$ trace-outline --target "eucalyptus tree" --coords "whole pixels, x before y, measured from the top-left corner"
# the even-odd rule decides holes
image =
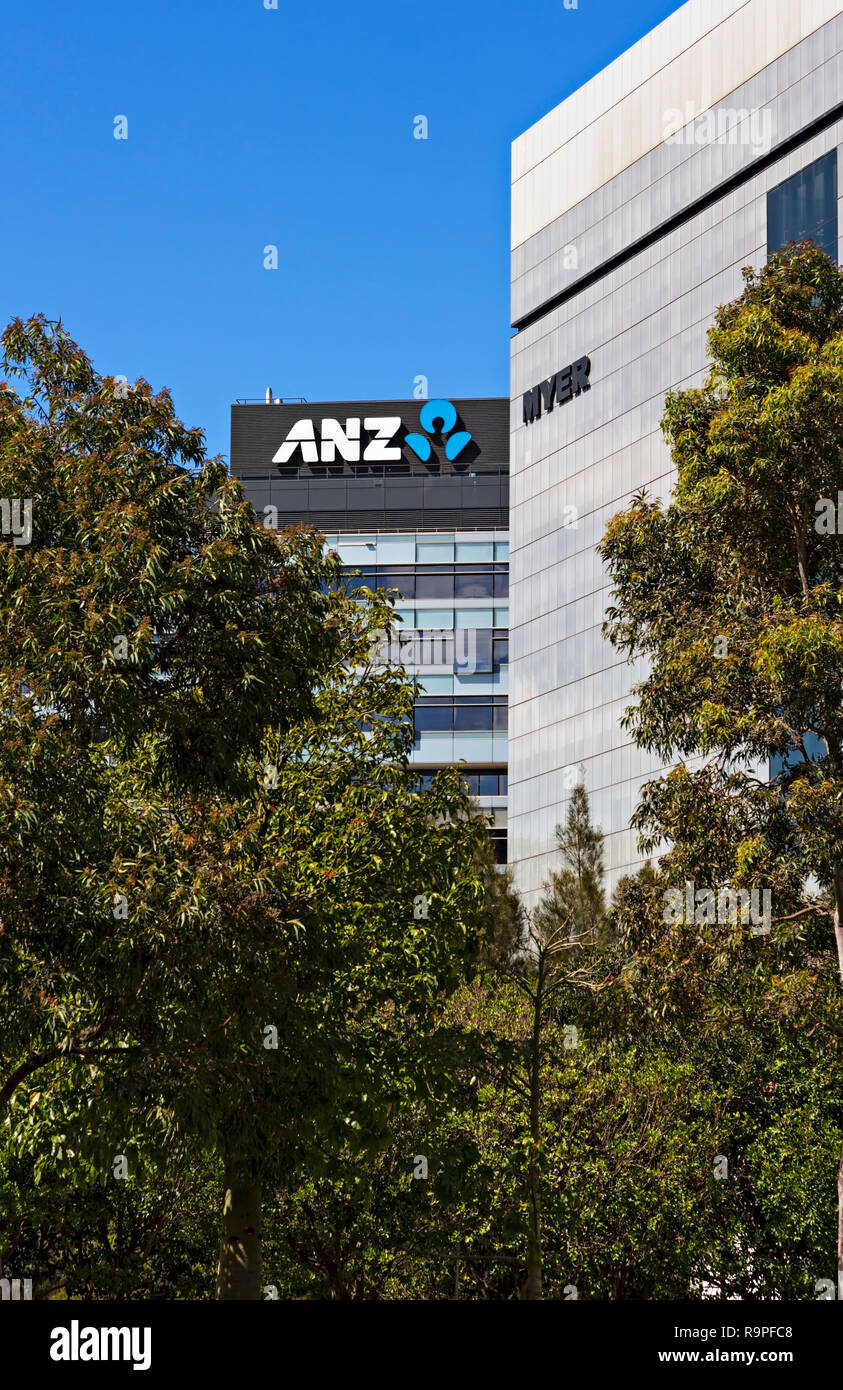
[[[314,532],[267,533],[220,462],[206,459],[202,434],[181,425],[167,392],[100,375],[61,326],[39,318],[10,324],[3,337],[7,382],[0,389],[0,493],[9,506],[0,577],[0,1097],[10,1148],[34,1156],[35,1174],[67,1165],[78,1175],[112,1171],[121,1180],[154,1162],[187,1162],[192,1149],[220,1156],[226,1189],[220,1296],[257,1296],[259,1285],[257,1195],[260,1177],[301,1159],[332,1126],[373,1143],[394,1094],[430,1089],[439,1043],[431,1026],[444,996],[472,965],[482,886],[472,861],[482,831],[454,780],[417,798],[408,765],[412,687],[399,673],[372,667],[372,637],[392,612],[383,596],[350,600],[341,591],[339,565]]]
[[[710,372],[704,386],[669,393],[662,425],[678,474],[671,501],[664,507],[641,494],[609,524],[601,549],[615,586],[605,630],[618,649],[649,664],[627,721],[638,744],[668,760],[700,754],[709,761],[700,771],[679,773],[653,792],[638,818],[653,848],[663,831],[718,856],[725,846],[714,837],[744,820],[746,831],[724,849],[733,884],[778,889],[776,920],[826,922],[827,943],[843,975],[843,496],[843,274],[823,252],[808,243],[772,257],[761,271],[746,270],[743,294],[719,310],[709,334]],[[839,1169],[838,1284],[843,1297],[843,1157]]]

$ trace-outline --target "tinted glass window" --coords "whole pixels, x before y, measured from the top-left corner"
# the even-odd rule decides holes
[[[491,573],[464,572],[458,572],[455,581],[455,596],[459,598],[474,598],[493,597],[493,577]]]
[[[488,705],[467,705],[455,707],[454,729],[460,731],[492,731],[493,708]]]
[[[414,713],[414,723],[417,731],[449,731],[452,727],[452,707],[422,706],[416,705]]]
[[[415,574],[400,573],[388,570],[380,570],[378,582],[381,586],[388,589],[397,589],[405,599],[411,599],[415,597]]]
[[[496,574],[494,577],[494,597],[499,598],[508,598],[509,594],[509,578],[508,574]]]
[[[454,578],[452,573],[418,573],[415,580],[416,588],[415,597],[420,600],[438,598],[452,598],[454,593]]]
[[[768,252],[776,252],[789,243],[811,239],[836,261],[838,254],[837,183],[837,154],[835,150],[813,163],[770,191],[767,200]]]

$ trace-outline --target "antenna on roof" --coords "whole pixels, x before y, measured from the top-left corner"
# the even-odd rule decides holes
[[[272,404],[272,394],[271,387],[267,387],[265,395],[265,404]]]

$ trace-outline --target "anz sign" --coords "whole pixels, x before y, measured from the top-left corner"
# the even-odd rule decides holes
[[[401,415],[370,415],[346,417],[344,421],[334,418],[300,418],[291,425],[284,440],[272,457],[272,462],[282,468],[299,463],[312,466],[328,465],[401,464],[409,455],[439,472],[440,462],[432,446],[432,439],[456,472],[469,465],[470,457],[477,457],[477,447],[465,453],[472,440],[472,434],[459,426],[458,412],[450,400],[436,399],[424,403],[419,415],[420,432],[414,429],[406,432]]]

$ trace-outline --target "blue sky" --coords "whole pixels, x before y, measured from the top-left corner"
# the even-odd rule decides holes
[[[581,0],[570,10],[559,0],[429,0],[425,5],[366,0],[264,8],[264,0],[82,0],[5,0],[0,58],[4,198],[0,229],[0,319],[42,311],[63,322],[101,371],[170,387],[181,418],[206,430],[209,450],[227,455],[230,402],[265,392],[314,400],[411,396],[416,374],[427,375],[431,396],[508,395],[509,156],[512,139],[680,5],[674,0]],[[264,270],[264,246],[278,247],[278,270]],[[428,140],[412,138],[417,114],[428,119]],[[113,139],[116,116],[128,118],[128,139]]]

